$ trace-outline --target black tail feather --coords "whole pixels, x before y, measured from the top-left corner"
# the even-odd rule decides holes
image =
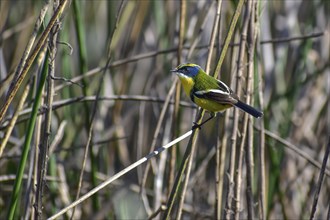
[[[240,101],[239,101],[234,105],[239,108],[245,112],[248,113],[253,116],[257,118],[259,118],[263,116],[263,113],[260,111],[256,109],[251,106],[244,103]]]

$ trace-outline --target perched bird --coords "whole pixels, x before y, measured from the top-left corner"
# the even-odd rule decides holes
[[[240,101],[237,95],[224,83],[206,74],[204,70],[199,66],[195,64],[189,63],[181,64],[181,65],[170,71],[177,74],[183,86],[185,92],[190,99],[196,104],[202,108],[210,112],[211,117],[202,124],[214,117],[217,112],[221,112],[233,106],[237,107],[247,113],[248,113],[257,118],[262,117],[263,113],[255,108]]]

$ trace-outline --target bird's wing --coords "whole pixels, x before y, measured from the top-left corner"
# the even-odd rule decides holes
[[[229,104],[233,105],[237,103],[238,98],[237,96],[226,84],[219,80],[217,80],[217,87],[215,90],[214,88],[212,89],[204,90],[194,91],[194,95],[199,98],[202,98],[212,100],[221,104]]]
[[[229,94],[233,93],[231,89],[224,83],[221,81],[217,79],[218,89]]]
[[[236,99],[233,97],[232,97],[231,93],[229,93],[220,89],[209,89],[211,90],[194,91],[194,95],[199,98],[202,98],[214,101],[221,104],[229,104],[233,105],[237,103],[237,99]]]

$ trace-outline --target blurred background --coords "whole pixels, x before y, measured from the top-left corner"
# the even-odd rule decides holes
[[[50,34],[55,36],[56,57],[48,62],[54,61],[53,86],[51,120],[45,117],[48,90],[46,81],[39,110],[39,115],[32,130],[28,125],[36,95],[41,73],[47,59],[45,52],[49,45],[41,50],[20,87],[3,120],[0,124],[0,219],[6,218],[10,205],[16,173],[22,160],[22,149],[28,132],[33,132],[15,215],[25,219],[33,218],[35,209],[39,151],[44,142],[47,119],[50,125],[48,161],[42,200],[42,217],[49,217],[74,201],[78,193],[83,195],[100,183],[149,153],[156,147],[162,146],[190,129],[195,118],[197,107],[179,90],[181,100],[178,113],[174,104],[175,96],[165,110],[164,102],[172,86],[177,83],[176,78],[170,71],[180,63],[193,62],[205,68],[208,58],[210,62],[209,73],[213,75],[238,1],[222,1],[220,16],[217,17],[218,1],[205,0],[201,1],[82,1],[72,0],[66,5],[56,30]],[[183,219],[228,217],[229,212],[239,213],[240,218],[248,218],[248,207],[251,203],[255,218],[280,219],[301,219],[310,217],[317,181],[329,136],[330,16],[330,2],[321,0],[305,1],[253,1],[251,9],[255,12],[247,15],[248,2],[244,5],[218,77],[239,93],[242,100],[249,96],[252,105],[264,112],[264,118],[249,120],[249,132],[245,133],[243,124],[244,114],[239,112],[238,128],[234,127],[234,110],[230,109],[205,125],[200,131],[197,141],[197,151],[193,158],[193,164],[183,207]],[[166,202],[188,141],[186,140],[152,160],[151,167],[141,165],[76,207],[74,214],[67,212],[62,218],[121,219],[147,219]],[[45,18],[36,32],[36,43],[44,31],[54,12],[54,1],[41,1],[18,0],[0,2],[0,103],[2,107],[16,70],[30,39],[40,13],[45,9]],[[330,175],[328,164],[318,203],[316,217],[324,220],[329,212]],[[247,134],[250,142],[252,161],[247,167],[245,156],[247,148],[242,152],[243,160],[242,167],[238,166],[240,146]],[[250,32],[244,45],[244,25],[247,18],[252,19],[255,42],[250,44]],[[241,178],[242,185],[238,192],[240,206],[238,210],[230,193],[236,183],[236,178]],[[21,102],[22,106],[6,143],[4,139],[9,127],[9,123]],[[213,53],[209,56],[210,42],[216,18],[220,22],[216,34]],[[248,63],[248,49],[253,45],[252,63]],[[221,178],[217,177],[221,164],[225,173]],[[251,185],[246,184],[247,173],[252,174]],[[251,186],[252,200],[248,200],[247,186]],[[93,128],[89,147],[86,152],[90,129]],[[252,77],[246,74],[252,65]],[[239,59],[240,51],[244,52],[244,57]],[[240,168],[241,176],[235,173]],[[28,92],[23,101],[24,91]],[[238,77],[238,69],[243,74]],[[234,147],[237,154],[233,155]]]

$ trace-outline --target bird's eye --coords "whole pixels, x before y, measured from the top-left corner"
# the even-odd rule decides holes
[[[185,72],[186,70],[186,68],[185,67],[181,67],[178,69],[182,72]]]
[[[188,71],[188,67],[185,66],[183,67],[182,68],[183,71]]]

